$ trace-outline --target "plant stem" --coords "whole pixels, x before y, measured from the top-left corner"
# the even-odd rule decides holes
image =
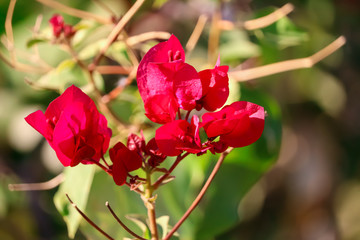
[[[93,63],[89,65],[89,69],[92,70],[97,66],[101,59],[104,55],[106,51],[110,46],[118,37],[120,33],[133,16],[142,5],[143,4],[145,0],[137,0],[134,4],[125,14],[117,24],[112,31],[108,37],[106,41],[106,43],[95,58],[94,57]]]
[[[203,187],[194,201],[185,213],[163,240],[168,240],[176,231],[188,217],[195,208],[199,203],[206,192],[210,184],[214,178],[225,158],[232,150],[234,148],[229,148],[229,149],[222,153],[219,159]]]
[[[156,223],[155,204],[153,197],[153,191],[154,189],[152,185],[151,184],[151,171],[147,171],[146,173],[146,177],[147,179],[146,184],[145,197],[143,198],[144,204],[147,209],[148,218],[149,222],[149,226],[151,234],[151,240],[158,240],[158,232]]]
[[[154,183],[152,187],[155,191],[159,186],[165,179],[169,177],[169,176],[175,168],[180,162],[182,160],[191,153],[186,152],[185,154],[181,155],[178,156],[173,164],[167,172],[168,173],[166,173]]]
[[[147,240],[143,238],[138,235],[128,228],[119,218],[115,213],[108,202],[105,203],[105,204],[113,216],[122,227],[129,233],[136,238],[142,240]]]
[[[93,227],[106,237],[106,238],[110,240],[114,240],[115,239],[110,236],[96,224],[83,212],[79,209],[75,203],[73,203],[73,202],[68,195],[69,194],[65,194],[67,198],[71,204],[86,221]]]

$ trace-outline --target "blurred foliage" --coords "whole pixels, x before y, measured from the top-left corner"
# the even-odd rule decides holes
[[[247,67],[296,58],[309,56],[332,41],[338,34],[346,34],[348,45],[311,69],[302,70],[266,77],[243,84],[233,83],[237,87],[231,87],[232,98],[255,102],[265,107],[268,115],[263,136],[255,145],[234,151],[228,156],[201,204],[179,230],[181,239],[320,239],[324,236],[348,240],[360,238],[357,205],[360,167],[358,147],[360,143],[360,122],[358,97],[360,93],[359,76],[359,32],[354,30],[359,22],[360,4],[356,1],[300,0],[292,2],[296,9],[292,14],[265,28],[249,32],[239,29],[223,32],[219,40],[222,63],[235,67],[242,63]],[[138,195],[124,187],[117,187],[111,178],[102,172],[95,172],[90,186],[93,172],[89,173],[86,185],[80,168],[69,169],[82,187],[78,187],[72,180],[63,182],[55,196],[56,189],[44,192],[9,192],[6,186],[10,183],[47,181],[62,169],[50,173],[44,162],[50,161],[51,157],[42,155],[44,142],[26,124],[20,125],[22,118],[40,106],[44,109],[58,94],[50,91],[35,91],[23,82],[25,76],[42,84],[64,89],[72,83],[86,84],[86,74],[71,60],[71,56],[49,41],[50,30],[46,21],[56,12],[33,1],[29,2],[19,0],[16,4],[13,21],[16,48],[32,52],[37,45],[46,62],[55,68],[40,79],[38,75],[19,73],[0,62],[0,239],[68,239],[66,226],[51,200],[54,194],[62,213],[72,219],[70,235],[74,234],[80,219],[68,203],[63,192],[67,192],[75,203],[88,214],[91,219],[117,240],[127,236],[105,207],[107,200],[119,217],[133,230],[141,235],[141,223],[124,217],[129,214],[145,215],[146,210]],[[184,45],[190,35],[199,13],[213,13],[217,1],[160,1],[149,3],[141,9],[127,28],[129,35],[145,31],[162,30],[175,33]],[[190,205],[218,157],[208,154],[199,158],[193,156],[186,158],[174,172],[176,179],[158,191],[157,207],[158,217],[170,218],[169,225],[173,225]],[[109,33],[110,27],[99,28],[91,22],[64,15],[66,21],[77,25],[79,33],[74,40],[76,50],[84,61],[90,60],[103,43],[102,38]],[[142,103],[134,82],[112,103],[112,107],[123,121],[150,124],[143,114]],[[222,12],[227,19],[239,19],[260,17],[283,5],[285,1],[228,1],[231,10]],[[198,44],[187,60],[201,70],[206,64],[209,33],[210,29],[206,28]],[[120,43],[111,47],[108,62],[117,61],[126,66],[130,61],[124,45]],[[95,80],[100,88],[106,91],[115,87],[125,77],[119,74],[103,77],[97,76]],[[105,11],[92,1],[62,1],[62,3],[81,9],[105,15]],[[76,233],[75,239],[103,239],[85,220],[80,222],[80,232]],[[44,32],[39,38],[32,38],[30,31],[38,14],[43,14],[44,18],[41,28]],[[103,1],[121,16],[132,1],[108,1]],[[0,22],[4,23],[9,1],[0,1]],[[320,197],[313,193],[307,194],[311,186],[318,186]],[[279,154],[281,134],[283,139],[279,162],[275,164]],[[151,129],[144,129],[146,138],[151,139]],[[156,42],[150,42],[140,48],[148,48]],[[313,175],[329,177],[321,181]],[[0,27],[0,34],[5,32],[3,23]],[[282,132],[284,126],[291,131]],[[318,169],[312,175],[311,169]]]

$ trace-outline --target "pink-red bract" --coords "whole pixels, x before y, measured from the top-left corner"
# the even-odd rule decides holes
[[[258,140],[263,132],[265,115],[264,108],[251,102],[241,101],[223,107],[220,111],[211,113],[205,113],[202,117],[202,124],[208,137],[213,138],[220,136],[220,141],[231,147],[243,147],[251,144]]]
[[[32,127],[45,137],[49,144],[55,151],[61,163],[65,166],[75,166],[80,163],[86,164],[90,164],[95,161],[99,161],[108,148],[111,135],[111,129],[107,127],[107,121],[103,115],[99,113],[93,101],[84,93],[80,89],[73,85],[67,89],[63,94],[50,103],[44,114],[41,109],[29,115],[25,119]]]
[[[127,174],[130,172],[140,168],[142,164],[142,160],[140,156],[135,149],[133,151],[126,147],[123,143],[119,142],[112,148],[109,151],[110,158],[113,163],[112,168],[112,172],[113,178],[116,184],[118,185],[122,185],[126,182]]]

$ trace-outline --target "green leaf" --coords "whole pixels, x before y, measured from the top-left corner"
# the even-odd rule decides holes
[[[78,55],[79,59],[84,60],[90,59],[91,58],[95,56],[105,44],[106,43],[106,39],[101,39],[93,43],[89,44],[82,49],[79,53]]]
[[[237,30],[227,31],[222,33],[220,41],[221,41],[219,50],[221,57],[222,64],[227,63],[235,63],[233,64],[239,63],[241,59],[246,59],[252,57],[258,56],[260,53],[258,46],[253,43],[248,39],[248,35],[245,31]]]
[[[150,238],[151,236],[150,231],[147,225],[147,217],[145,215],[137,214],[129,214],[125,216],[127,217],[126,218],[130,220],[136,224],[141,230],[143,233],[143,237],[146,238]]]
[[[156,219],[157,225],[159,225],[161,227],[162,231],[162,238],[166,238],[165,237],[170,229],[169,228],[169,223],[170,217],[166,215],[164,216],[159,217]]]
[[[160,8],[168,1],[166,0],[155,0],[153,4],[153,7],[156,8]]]
[[[85,212],[91,185],[92,183],[95,170],[95,165],[84,165],[80,164],[74,168],[70,167],[64,169],[65,180],[60,186],[57,192],[54,197],[54,202],[57,209],[63,217],[67,225],[68,231],[68,236],[73,239],[81,221],[82,217],[70,203],[64,194],[68,194],[72,201],[77,205],[79,209]]]
[[[50,40],[46,38],[33,38],[29,40],[28,40],[26,44],[27,48],[30,48],[35,45],[39,43],[49,42],[48,41]]]
[[[107,51],[107,56],[108,56],[118,62],[120,65],[125,66],[132,66],[132,64],[128,56],[125,43],[121,41],[119,41],[112,44]]]
[[[64,89],[72,84],[76,84],[77,86],[81,86],[87,84],[88,80],[87,81],[88,76],[80,66],[76,65],[74,61],[70,59],[66,59],[59,64],[56,69],[51,70],[36,81],[38,85],[58,89],[63,93]]]
[[[75,60],[71,59],[67,59],[63,61],[57,66],[56,71],[58,73],[59,73],[65,70],[70,70],[75,66],[76,62]]]

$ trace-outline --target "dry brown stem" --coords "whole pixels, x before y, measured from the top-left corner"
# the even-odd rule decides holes
[[[38,183],[33,183],[13,184],[9,184],[8,187],[10,191],[33,191],[48,190],[52,189],[56,187],[64,181],[64,177],[63,173],[61,173],[49,181]]]
[[[16,57],[14,47],[14,41],[12,25],[12,19],[15,6],[16,2],[16,0],[11,0],[9,6],[5,22],[5,28],[7,40],[7,44],[10,54],[11,61],[14,63],[16,62]]]
[[[197,22],[195,27],[185,47],[187,52],[188,53],[192,51],[196,45],[202,32],[204,28],[208,18],[207,16],[203,14],[204,15],[200,15]]]
[[[103,56],[112,43],[116,40],[121,32],[125,26],[129,21],[142,5],[143,4],[145,0],[137,0],[133,6],[129,9],[117,24],[109,35],[104,46],[103,47],[95,58],[89,69],[93,69],[96,67]]]
[[[256,19],[245,21],[243,27],[247,30],[253,30],[261,28],[263,28],[270,25],[275,22],[284,17],[294,10],[294,6],[292,4],[288,3],[271,13],[265,16]]]
[[[159,31],[150,31],[152,32],[148,32],[144,33],[129,37],[126,39],[126,43],[130,46],[133,46],[139,43],[154,39],[157,39],[166,40],[170,38],[171,34],[167,32]]]
[[[253,68],[242,70],[230,71],[228,74],[236,80],[241,82],[250,80],[282,72],[299,69],[312,67],[315,64],[328,56],[333,53],[345,44],[346,40],[344,36],[341,36],[324,48],[316,53],[309,57],[290,60],[275,63]]]
[[[79,209],[75,203],[74,204],[70,197],[69,197],[67,193],[66,196],[68,200],[71,204],[77,211],[88,223],[102,234],[108,239],[110,240],[114,240],[115,239],[110,236],[96,224],[83,212]]]
[[[111,24],[112,22],[110,18],[108,19],[89,12],[83,11],[78,9],[72,8],[56,1],[52,0],[36,0],[39,2],[49,7],[56,9],[65,13],[69,15],[74,16],[80,18],[87,19],[91,19],[103,24]]]
[[[288,3],[271,13],[265,16],[259,18],[246,21],[244,23],[240,24],[240,26],[247,30],[254,30],[266,27],[270,25],[289,14],[290,13],[294,10],[294,6],[292,4]],[[219,21],[219,28],[222,30],[232,30],[235,26],[236,25],[232,22],[227,20],[223,20]]]

